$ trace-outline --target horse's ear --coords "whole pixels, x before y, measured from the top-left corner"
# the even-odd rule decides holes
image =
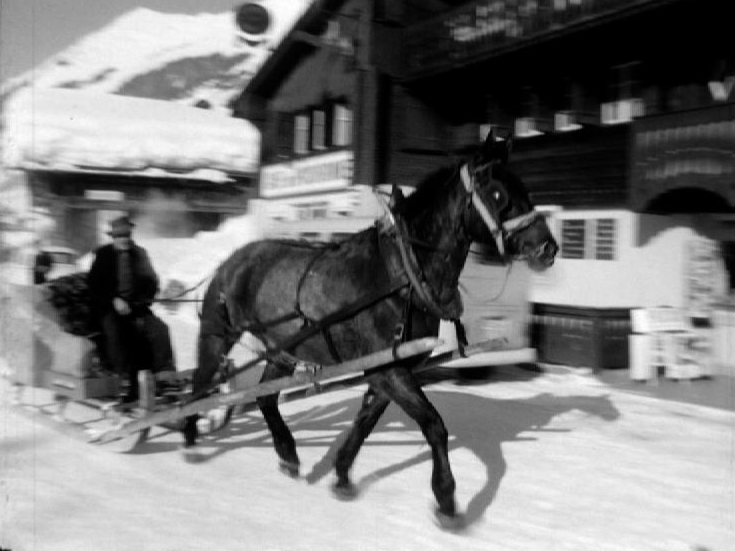
[[[491,126],[486,136],[485,143],[485,147],[489,146],[488,145],[488,143],[491,147],[492,145],[495,141],[495,132],[493,127]]]
[[[405,200],[405,197],[401,189],[398,185],[393,185],[391,190],[391,194],[389,206],[392,211],[400,211],[402,205]]]
[[[492,160],[494,155],[495,139],[495,133],[493,128],[491,127],[480,150],[480,154],[483,159],[488,160]]]

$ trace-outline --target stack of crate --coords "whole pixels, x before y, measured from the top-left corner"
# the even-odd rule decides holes
[[[710,336],[693,326],[683,310],[675,308],[661,307],[635,309],[631,310],[631,320],[633,333],[629,337],[629,366],[631,379],[640,381],[657,379],[662,369],[665,378],[683,380],[712,376]]]

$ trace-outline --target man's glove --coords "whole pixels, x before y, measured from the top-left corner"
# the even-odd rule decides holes
[[[115,297],[113,300],[113,306],[115,310],[118,314],[123,316],[131,314],[131,309],[128,303],[123,299],[119,297]]]

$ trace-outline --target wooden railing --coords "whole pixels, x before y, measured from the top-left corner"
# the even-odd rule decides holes
[[[408,79],[426,76],[493,56],[533,40],[538,40],[560,33],[570,32],[575,28],[671,2],[676,0],[479,0],[408,27],[404,32],[404,73]]]

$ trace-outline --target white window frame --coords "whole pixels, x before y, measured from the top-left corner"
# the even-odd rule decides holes
[[[349,146],[352,142],[352,112],[350,108],[343,104],[335,104],[333,110],[332,143],[335,146]]]
[[[305,114],[297,114],[294,118],[294,152],[297,154],[303,154],[308,153],[310,122],[309,116]]]

